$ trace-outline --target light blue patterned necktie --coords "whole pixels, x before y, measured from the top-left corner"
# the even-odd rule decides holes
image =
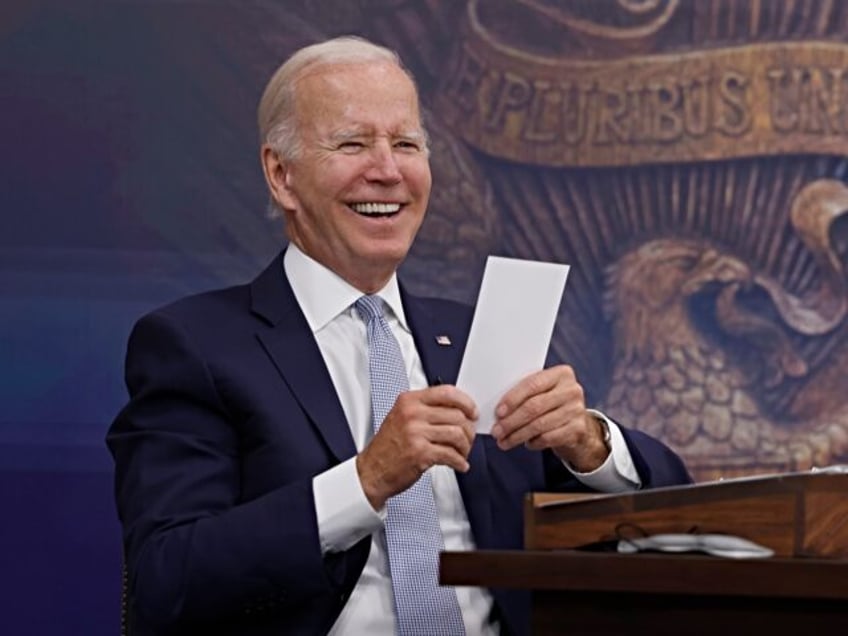
[[[438,554],[444,548],[429,471],[425,472],[417,482],[405,491],[390,498],[386,503],[387,511],[385,530],[397,620],[397,633],[401,636],[457,636],[466,634],[455,591],[451,588],[438,586]],[[409,382],[399,345],[383,315],[383,301],[377,296],[363,296],[357,300],[355,306],[367,325],[373,426],[375,434],[401,392],[409,390]]]

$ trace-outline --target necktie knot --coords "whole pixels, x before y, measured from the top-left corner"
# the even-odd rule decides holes
[[[355,307],[367,324],[373,320],[383,316],[383,302],[378,296],[372,295],[364,295],[355,301]]]

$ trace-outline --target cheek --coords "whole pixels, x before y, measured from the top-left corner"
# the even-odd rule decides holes
[[[356,155],[334,154],[315,167],[318,181],[336,191],[349,186],[359,180],[368,169],[368,158],[364,154],[360,156]]]
[[[406,174],[406,181],[417,196],[428,199],[432,184],[432,177],[429,166],[426,162],[423,166],[417,165],[410,167]]]
[[[428,169],[422,181],[424,190],[424,195],[428,197],[430,193],[432,185],[432,177]]]

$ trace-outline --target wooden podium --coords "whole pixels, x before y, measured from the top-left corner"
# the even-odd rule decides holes
[[[651,634],[805,634],[848,634],[848,474],[799,473],[652,490],[624,495],[529,494],[526,511],[525,550],[443,553],[441,561],[442,584],[533,590],[533,634]],[[768,559],[727,559],[695,554],[678,555],[647,553],[633,555],[578,550],[582,545],[613,546],[620,536],[684,532],[721,533],[742,536],[775,550],[776,556]]]

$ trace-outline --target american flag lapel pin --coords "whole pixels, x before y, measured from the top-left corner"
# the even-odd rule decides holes
[[[451,341],[448,335],[439,335],[437,336],[436,337],[436,341],[438,345],[443,346],[451,346]]]

